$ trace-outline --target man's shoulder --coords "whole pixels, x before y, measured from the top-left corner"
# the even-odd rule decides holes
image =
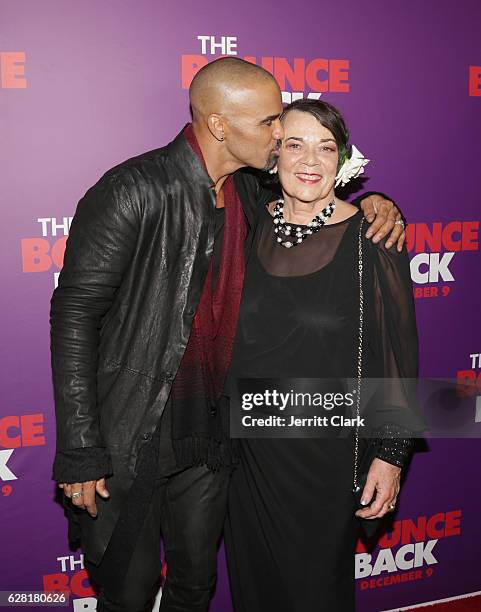
[[[104,174],[102,178],[124,181],[148,181],[154,178],[158,181],[159,175],[166,179],[168,175],[168,170],[167,166],[174,161],[171,152],[171,142],[166,145],[155,149],[146,151],[126,159],[107,170]]]
[[[161,178],[164,182],[172,175],[172,171],[175,167],[180,172],[182,165],[182,157],[188,154],[188,147],[182,129],[171,141],[160,147],[145,151],[127,158],[104,172],[100,180],[130,182],[155,180],[157,183]]]
[[[168,146],[147,151],[129,158],[106,170],[87,190],[82,199],[85,207],[87,202],[103,202],[104,208],[109,201],[113,206],[129,207],[133,205],[135,209],[144,210],[146,201],[158,200],[168,186],[169,182],[174,174],[168,169],[163,161]],[[146,198],[146,194],[155,194],[155,198]]]

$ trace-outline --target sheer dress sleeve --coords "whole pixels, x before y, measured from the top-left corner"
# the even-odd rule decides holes
[[[417,398],[417,382],[419,363],[418,336],[408,254],[405,245],[400,253],[394,248],[386,249],[384,240],[376,245],[368,241],[365,249],[372,259],[372,310],[369,314],[371,324],[368,339],[372,349],[377,355],[380,366],[379,377],[384,379],[380,392],[375,398],[376,404],[373,411],[373,425],[376,431],[377,457],[399,467],[404,467],[412,455],[415,432],[425,431],[425,423],[421,416]]]

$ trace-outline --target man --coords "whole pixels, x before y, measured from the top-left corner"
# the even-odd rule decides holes
[[[150,610],[160,574],[159,545],[162,536],[168,569],[161,602],[161,611],[206,611],[216,579],[216,550],[224,519],[228,481],[235,460],[219,399],[230,359],[242,289],[247,238],[256,207],[269,198],[251,173],[237,170],[247,166],[267,170],[275,166],[283,131],[279,119],[282,110],[281,95],[275,79],[265,70],[236,58],[222,58],[203,68],[195,77],[189,91],[193,120],[169,145],[133,158],[108,171],[81,199],[73,219],[58,284],[51,301],[51,343],[57,426],[57,447],[53,476],[65,493],[72,541],[78,524],[87,570],[100,588],[98,610],[135,611]],[[403,229],[394,222],[400,215],[392,203],[373,197],[363,203],[364,212],[372,222],[375,204],[381,209],[370,230],[379,239],[394,227],[390,242],[398,240]]]

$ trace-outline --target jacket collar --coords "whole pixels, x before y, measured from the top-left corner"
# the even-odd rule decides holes
[[[208,173],[207,165],[198,141],[194,131],[192,123],[187,123],[183,129],[183,133],[189,145],[196,155],[206,171]]]

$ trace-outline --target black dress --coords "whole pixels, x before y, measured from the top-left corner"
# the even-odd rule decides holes
[[[235,612],[347,612],[355,609],[354,556],[358,524],[352,492],[353,470],[353,436],[345,438],[239,439],[240,463],[231,480],[225,543]],[[234,378],[319,378],[356,377],[359,313],[358,257],[358,233],[362,215],[359,211],[346,220],[325,226],[294,248],[287,249],[275,243],[272,217],[264,206],[260,214],[248,263],[230,377],[231,385]],[[392,352],[379,342],[379,332],[385,332],[386,319],[391,316],[382,305],[388,291],[374,272],[369,276],[370,265],[366,266],[366,283],[374,290],[366,292],[367,308],[365,361],[372,375],[391,362],[389,375],[413,375],[417,367],[417,339],[407,254],[389,253],[382,246],[370,247],[365,239],[366,264],[375,252],[383,252],[391,272],[391,290],[397,291],[400,307],[407,305],[409,317],[405,320],[404,359],[412,359],[410,365],[393,366]],[[384,282],[389,274],[380,273]]]

